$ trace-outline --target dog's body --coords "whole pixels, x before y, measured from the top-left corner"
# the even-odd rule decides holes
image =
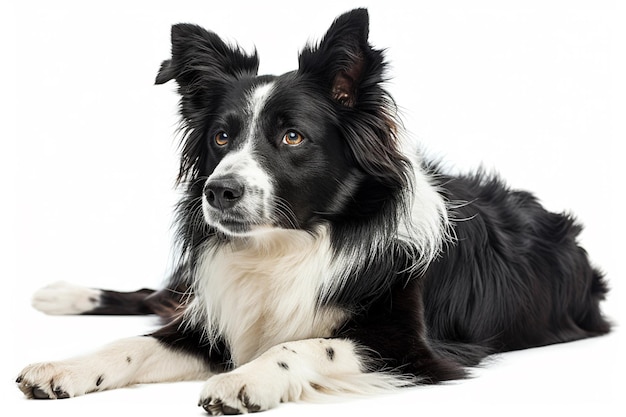
[[[598,308],[607,291],[602,275],[590,266],[586,253],[575,242],[580,229],[569,216],[546,212],[531,194],[509,190],[496,178],[482,174],[449,177],[419,158],[419,153],[401,140],[392,100],[382,87],[385,66],[382,53],[368,45],[368,12],[357,9],[338,18],[319,45],[308,47],[301,53],[299,70],[279,76],[257,76],[258,58],[226,44],[215,34],[193,25],[175,25],[172,31],[172,59],[164,62],[156,80],[160,84],[173,79],[178,82],[185,133],[179,177],[187,191],[178,208],[180,263],[165,290],[122,293],[58,285],[39,291],[34,302],[39,309],[56,314],[160,314],[170,322],[151,335],[120,341],[90,356],[60,362],[31,365],[17,379],[22,392],[32,398],[61,398],[138,383],[208,378],[199,403],[211,414],[251,412],[267,409],[285,401],[343,392],[370,393],[418,383],[435,383],[465,376],[465,367],[478,364],[488,354],[579,339],[608,333],[610,327]]]

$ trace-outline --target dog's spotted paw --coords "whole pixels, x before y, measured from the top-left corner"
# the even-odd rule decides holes
[[[282,399],[280,390],[268,380],[234,371],[229,373],[217,375],[210,378],[205,385],[198,405],[202,407],[211,415],[230,415],[252,413],[263,411],[278,406]]]
[[[101,377],[94,379],[92,390],[84,380],[85,376],[73,369],[72,366],[59,362],[57,363],[41,363],[30,365],[23,370],[16,380],[19,389],[30,399],[63,399],[85,394],[86,392],[96,390],[102,381]]]

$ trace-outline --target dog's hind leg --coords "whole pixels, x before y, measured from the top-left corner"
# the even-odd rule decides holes
[[[42,399],[57,399],[73,397],[93,392],[125,387],[133,384],[205,379],[211,374],[208,363],[198,356],[170,347],[151,336],[142,336],[117,341],[92,354],[62,361],[32,364],[23,369],[16,381],[20,390],[29,398]]]
[[[51,315],[138,315],[157,314],[163,317],[169,318],[173,316],[186,295],[186,289],[182,287],[174,289],[164,289],[157,291],[150,289],[142,289],[130,292],[123,292],[108,290],[88,288],[64,282],[58,282],[37,290],[32,299],[32,306],[38,310]]]
[[[148,297],[156,292],[150,289],[143,289],[132,292],[121,292],[89,288],[60,281],[40,289],[33,295],[32,304],[35,309],[51,315],[77,315],[81,314],[114,315],[127,315],[152,314],[151,310],[143,301]]]

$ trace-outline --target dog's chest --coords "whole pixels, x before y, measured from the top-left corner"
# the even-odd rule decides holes
[[[271,236],[265,236],[263,241],[248,241],[219,248],[208,253],[197,271],[198,289],[197,300],[203,304],[202,309],[211,332],[225,337],[230,349],[234,364],[238,366],[255,358],[271,347],[282,342],[317,337],[329,337],[345,318],[345,314],[338,309],[319,307],[318,300],[320,289],[325,281],[332,278],[333,270],[331,255],[327,243],[300,232],[284,232]]]

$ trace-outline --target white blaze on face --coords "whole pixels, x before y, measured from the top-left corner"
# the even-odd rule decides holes
[[[251,115],[247,139],[246,140],[247,143],[253,140],[257,134],[260,114],[272,92],[274,85],[273,83],[267,83],[256,87],[249,96],[249,100],[247,108],[250,115]]]
[[[272,208],[273,182],[271,177],[257,161],[258,157],[255,153],[254,144],[258,136],[260,115],[273,89],[273,83],[259,85],[249,93],[246,109],[246,115],[248,119],[247,130],[242,137],[236,148],[232,149],[220,162],[205,183],[222,178],[235,178],[243,184],[244,192],[242,199],[228,212],[223,212],[211,206],[203,195],[203,211],[206,222],[227,234],[241,234],[225,226],[225,221],[236,221],[246,223],[253,227],[264,226],[269,222],[272,214]]]

